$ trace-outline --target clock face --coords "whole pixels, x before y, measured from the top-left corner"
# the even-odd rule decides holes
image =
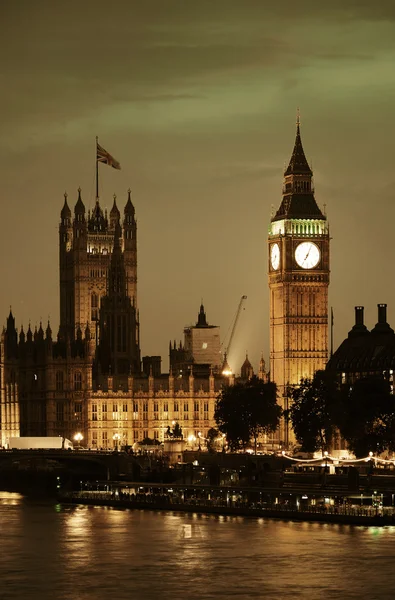
[[[273,270],[277,270],[279,268],[280,260],[280,250],[279,245],[276,243],[271,246],[270,257],[271,263]]]
[[[317,266],[320,260],[320,251],[317,245],[312,242],[302,242],[296,247],[295,254],[295,259],[298,265],[302,268],[307,269],[311,269]]]

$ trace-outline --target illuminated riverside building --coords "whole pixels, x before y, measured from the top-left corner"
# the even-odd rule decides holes
[[[284,174],[283,198],[279,208],[271,220],[268,238],[268,273],[270,296],[270,377],[278,386],[280,404],[284,409],[288,408],[288,387],[299,384],[302,378],[311,378],[317,370],[324,369],[328,359],[328,291],[330,270],[329,263],[329,228],[326,216],[319,207],[314,197],[313,173],[306,159],[302,144],[298,119],[295,143],[290,162]],[[279,433],[279,441],[286,445],[294,439],[284,420]]]
[[[78,433],[83,435],[82,445],[91,448],[110,448],[131,445],[148,437],[162,441],[167,428],[174,420],[182,427],[185,439],[189,436],[196,439],[199,433],[204,438],[210,428],[215,426],[214,415],[216,397],[226,379],[219,373],[219,327],[208,326],[203,306],[200,310],[196,327],[186,328],[184,352],[188,358],[185,370],[171,369],[169,374],[160,374],[161,357],[143,357],[141,372],[139,317],[137,306],[137,228],[134,208],[129,190],[122,218],[115,199],[108,219],[97,200],[93,211],[87,215],[79,189],[73,219],[66,195],[59,226],[60,266],[60,328],[55,340],[49,323],[44,329],[41,323],[38,328],[17,331],[14,317],[11,311],[1,338],[0,361],[1,445],[6,445],[10,436],[63,436],[71,440]],[[170,365],[177,365],[177,356],[170,351]]]

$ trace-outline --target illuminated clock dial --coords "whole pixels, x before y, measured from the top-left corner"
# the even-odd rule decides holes
[[[302,242],[296,247],[295,254],[295,259],[298,265],[302,268],[307,269],[311,269],[317,266],[320,260],[320,251],[317,245],[312,242]]]
[[[277,270],[279,268],[280,260],[280,250],[279,245],[276,243],[271,246],[270,257],[271,263],[273,270]]]

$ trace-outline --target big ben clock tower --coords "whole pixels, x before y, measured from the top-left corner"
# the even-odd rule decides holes
[[[270,223],[268,241],[269,253],[270,325],[270,378],[278,385],[279,401],[284,409],[288,407],[287,390],[289,385],[297,385],[303,377],[311,378],[316,370],[323,369],[328,359],[328,291],[330,270],[329,265],[329,230],[327,220],[315,200],[312,179],[313,174],[305,156],[301,140],[299,119],[298,117],[295,143],[290,162],[284,174],[283,198],[280,206]],[[281,442],[287,445],[293,439],[285,421],[279,432]]]

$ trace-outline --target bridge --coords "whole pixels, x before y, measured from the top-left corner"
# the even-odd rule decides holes
[[[140,466],[134,457],[123,452],[62,449],[1,449],[0,454],[0,484],[7,473],[36,473],[50,472],[64,475],[64,478],[69,479],[83,478],[96,479],[138,478]]]

